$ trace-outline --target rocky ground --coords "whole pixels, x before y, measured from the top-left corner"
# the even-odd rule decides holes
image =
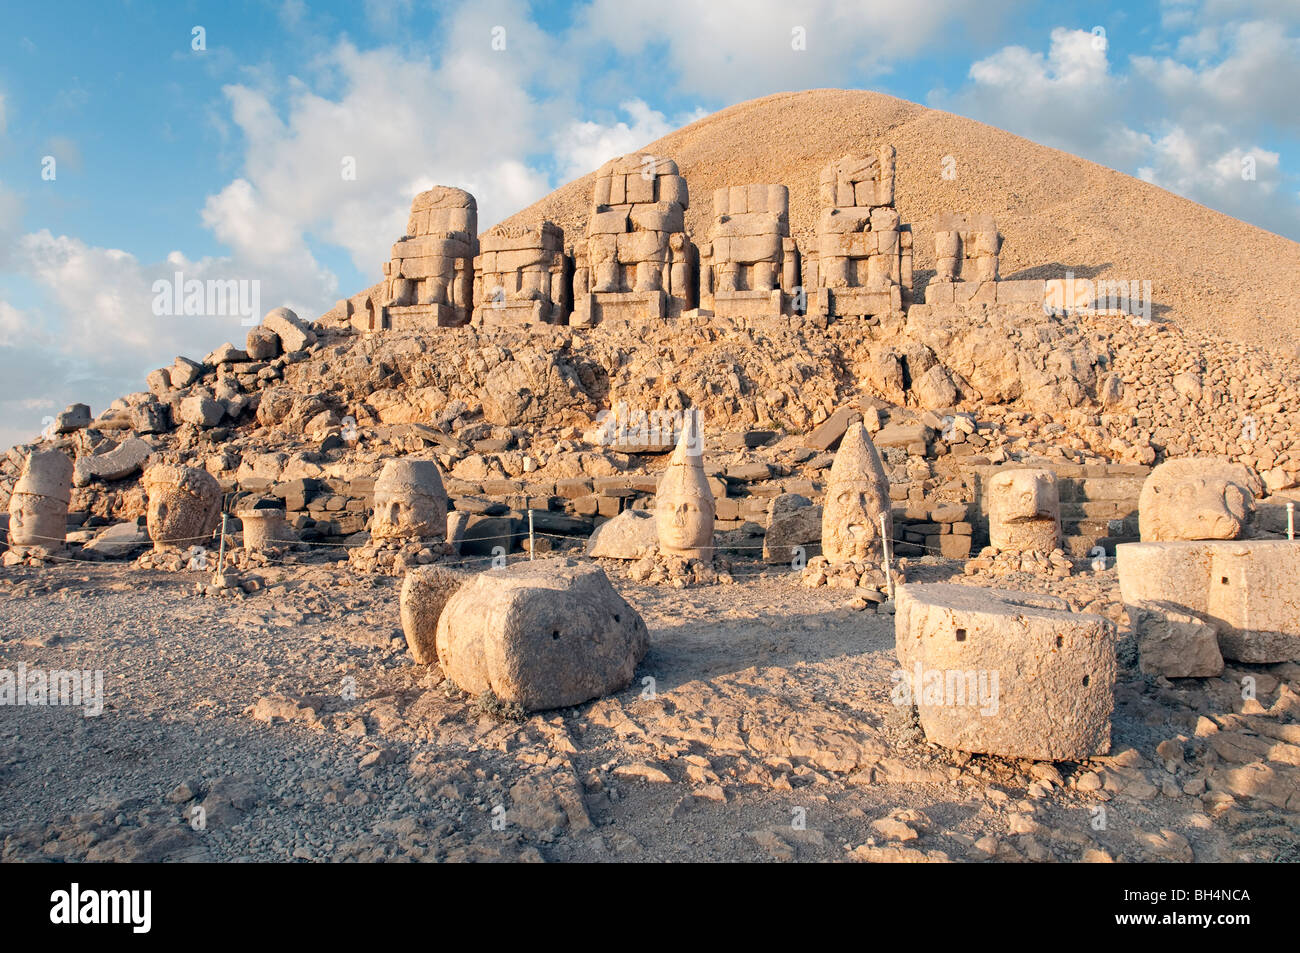
[[[455,691],[439,672],[412,663],[398,622],[398,578],[358,576],[316,554],[259,571],[266,587],[250,594],[199,595],[197,572],[167,573],[108,563],[12,568],[0,576],[0,667],[102,669],[105,711],[95,718],[70,708],[7,707],[0,721],[0,860],[565,860],[1264,861],[1297,859],[1294,833],[1300,822],[1300,665],[1230,667],[1221,678],[1168,681],[1139,674],[1113,571],[1083,570],[1066,579],[1024,574],[997,579],[1000,586],[1055,593],[1121,622],[1112,755],[1083,764],[1037,764],[961,754],[926,745],[910,709],[892,704],[893,616],[840,589],[807,589],[794,570],[735,559],[734,584],[678,589],[633,583],[623,563],[605,562],[616,587],[647,619],[652,645],[631,686],[612,698],[521,719]],[[908,567],[910,580],[991,583],[958,562],[927,558]]]

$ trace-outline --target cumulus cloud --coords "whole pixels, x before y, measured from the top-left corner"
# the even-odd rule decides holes
[[[664,51],[663,81],[699,97],[729,103],[778,91],[844,85],[848,75],[876,76],[932,42],[996,23],[1001,13],[1013,5],[1007,0],[989,0],[976,6],[959,0],[812,0],[794,6],[785,0],[660,0],[654,3],[628,3],[623,0],[594,0],[575,19],[575,30],[594,57],[613,50],[616,64],[638,71],[640,80],[653,80],[659,65],[650,58],[640,62],[630,59]],[[620,71],[611,69],[611,78],[616,80]]]
[[[972,65],[968,84],[943,105],[955,111],[1128,172],[1195,201],[1291,237],[1300,236],[1300,205],[1286,189],[1280,154],[1261,145],[1271,131],[1300,125],[1291,101],[1300,83],[1300,39],[1273,21],[1209,22],[1193,2],[1166,2],[1161,9],[1166,28],[1188,30],[1172,44],[1182,58],[1138,56],[1118,68],[1110,62],[1108,46],[1084,30],[1053,29],[1046,54],[1018,46],[1006,47]]]
[[[641,99],[631,99],[620,104],[620,108],[631,120],[606,123],[575,120],[564,127],[555,139],[555,156],[561,179],[571,180],[595,170],[608,160],[633,151],[666,135],[673,130],[702,118],[706,113],[701,109],[671,121],[662,113],[653,109]]]

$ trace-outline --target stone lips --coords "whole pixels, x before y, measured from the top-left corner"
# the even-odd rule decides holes
[[[956,673],[984,673],[991,688],[996,673],[996,710],[984,714],[976,703],[928,703],[913,696],[927,739],[953,749],[1046,761],[1073,761],[1107,753],[1110,746],[1110,722],[1116,666],[1113,623],[1100,616],[1069,611],[1068,603],[1056,597],[943,583],[927,585],[899,586],[895,622],[896,652],[905,678],[912,679],[918,665],[923,672]]]
[[[475,695],[491,692],[498,698],[531,711],[575,705],[627,687],[648,647],[648,631],[639,614],[614,590],[601,568],[569,558],[523,561],[514,565],[477,574],[450,597],[437,623],[436,654],[444,673],[460,688]]]

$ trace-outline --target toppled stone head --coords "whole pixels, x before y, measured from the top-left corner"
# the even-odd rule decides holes
[[[1184,458],[1166,462],[1155,468],[1144,482],[1139,501],[1139,527],[1142,541],[1236,539],[1241,537],[1254,510],[1254,499],[1263,487],[1246,466],[1209,458]]]
[[[387,462],[375,484],[374,493],[374,511],[370,525],[371,539],[402,539],[446,537],[448,502],[440,471],[435,461],[396,459]]]
[[[851,422],[846,430],[831,467],[826,490],[822,521],[822,552],[829,563],[841,563],[861,560],[876,561],[883,557],[881,517],[885,517],[885,532],[892,533],[892,519],[889,505],[888,480],[879,456],[860,419]]]
[[[1060,546],[1060,513],[1058,483],[1055,474],[1049,470],[1034,468],[1019,468],[1000,471],[990,479],[988,487],[988,503],[990,544],[999,550],[1023,552],[1051,552]]]
[[[145,472],[143,482],[148,497],[147,529],[156,549],[183,548],[200,545],[212,535],[219,519],[222,496],[220,484],[206,471],[201,469],[157,464]]]
[[[660,552],[709,561],[712,557],[716,504],[703,467],[703,450],[698,411],[685,413],[679,440],[657,489],[655,508],[656,522]]]
[[[33,451],[27,459],[9,501],[9,541],[12,546],[35,547],[53,551],[64,547],[73,465],[71,459],[60,450]]]

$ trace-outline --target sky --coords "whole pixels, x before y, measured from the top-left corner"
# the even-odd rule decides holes
[[[411,197],[436,183],[466,188],[476,195],[483,229],[606,161],[728,105],[780,91],[830,87],[871,89],[960,114],[1096,161],[1287,237],[1300,239],[1300,0],[1088,0],[746,0],[585,0],[571,3],[257,0],[21,4],[6,0],[0,35],[0,448],[31,439],[68,403],[87,402],[96,414],[180,353],[198,359],[225,341],[243,345],[243,314],[186,314],[168,290],[188,282],[234,282],[262,312],[286,304],[310,319],[380,279],[380,265],[404,230]]]

